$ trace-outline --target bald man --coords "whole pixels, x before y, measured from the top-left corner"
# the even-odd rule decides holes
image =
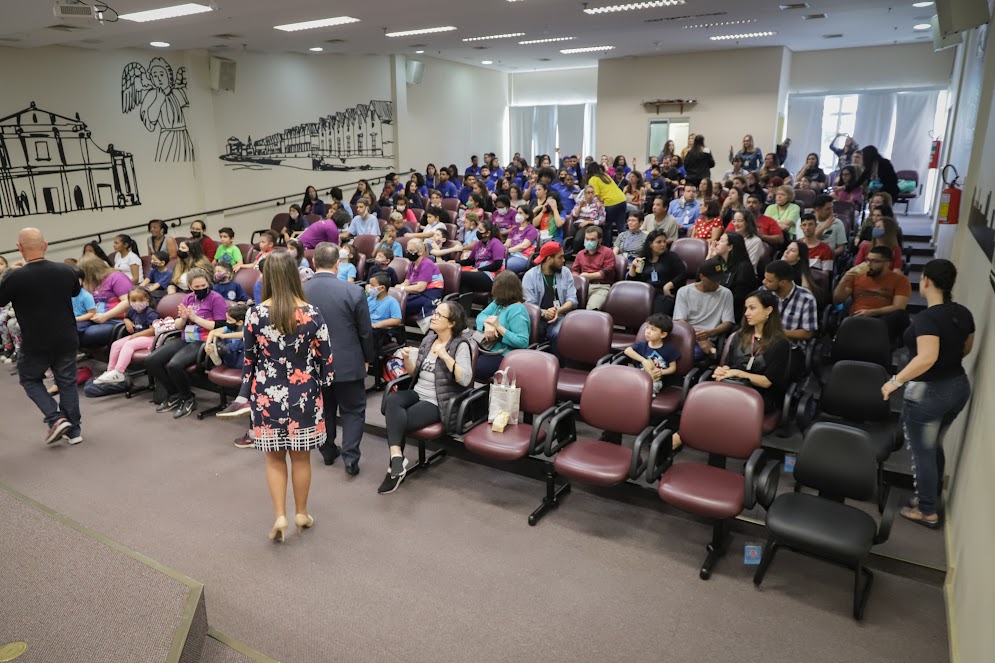
[[[66,438],[71,445],[82,441],[79,399],[76,383],[77,374],[76,357],[78,349],[78,336],[71,299],[80,293],[81,286],[72,268],[64,263],[55,263],[45,259],[47,245],[41,232],[34,227],[20,230],[17,246],[24,259],[14,265],[15,269],[0,283],[0,307],[13,303],[23,338],[17,361],[20,383],[29,397],[43,413],[48,430],[44,438],[47,445]],[[58,388],[58,403],[47,391],[42,379],[50,368]]]

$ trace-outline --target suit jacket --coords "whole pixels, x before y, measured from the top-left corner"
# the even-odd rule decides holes
[[[372,364],[375,359],[371,320],[365,294],[362,288],[353,283],[339,280],[335,274],[330,272],[318,272],[303,286],[308,302],[318,308],[328,327],[331,347],[334,359],[335,379],[343,382],[365,379],[364,361]]]

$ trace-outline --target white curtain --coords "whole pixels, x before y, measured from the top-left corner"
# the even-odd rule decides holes
[[[896,100],[895,131],[896,138],[890,159],[896,171],[913,170],[919,174],[920,182],[925,184],[927,178],[931,141],[930,132],[933,128],[939,92],[932,90],[898,93]],[[924,211],[924,197],[922,195],[910,203],[909,209],[910,213],[920,213]]]
[[[891,155],[895,136],[896,92],[890,92],[878,93],[873,92],[859,94],[854,135],[855,139],[861,147],[874,145],[885,158]]]
[[[583,167],[584,161],[584,157],[594,154],[594,150],[596,130],[596,103],[593,102],[585,104],[585,125],[584,142],[582,148],[582,155],[580,155],[580,163]]]
[[[509,123],[510,127],[510,149],[512,153],[519,152],[527,162],[531,163],[533,158],[533,139],[535,120],[535,106],[511,106],[510,111]]]
[[[557,117],[557,107],[553,105],[535,106],[534,146],[536,155],[546,154],[555,160]]]
[[[808,153],[820,154],[822,150],[822,129],[825,98],[822,94],[817,96],[791,96],[788,103],[786,136],[792,141],[784,167],[794,175],[803,166]],[[832,170],[831,165],[823,164],[828,170]]]
[[[581,156],[581,162],[584,139],[585,104],[557,105],[557,129],[560,152],[560,158],[575,155]],[[554,165],[557,159],[553,157]]]

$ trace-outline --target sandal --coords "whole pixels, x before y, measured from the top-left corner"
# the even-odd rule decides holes
[[[941,528],[941,522],[938,515],[934,515],[934,519],[930,519],[927,515],[922,513],[918,508],[906,507],[900,510],[901,515],[912,522],[934,530]]]

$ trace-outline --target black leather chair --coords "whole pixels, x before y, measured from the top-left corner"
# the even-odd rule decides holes
[[[769,537],[754,579],[754,584],[760,585],[778,549],[783,547],[854,569],[853,617],[858,620],[862,619],[874,574],[863,565],[873,547],[888,540],[899,499],[899,491],[894,491],[889,498],[880,523],[859,508],[845,504],[846,499],[871,500],[877,491],[875,452],[867,434],[857,429],[833,423],[821,423],[813,426],[807,433],[794,467],[795,491],[778,495],[767,510],[766,521]],[[800,492],[803,486],[818,491],[818,495]]]
[[[847,360],[877,364],[888,370],[892,370],[891,344],[886,323],[882,320],[874,317],[858,316],[844,318],[833,340],[830,360],[834,363]]]

